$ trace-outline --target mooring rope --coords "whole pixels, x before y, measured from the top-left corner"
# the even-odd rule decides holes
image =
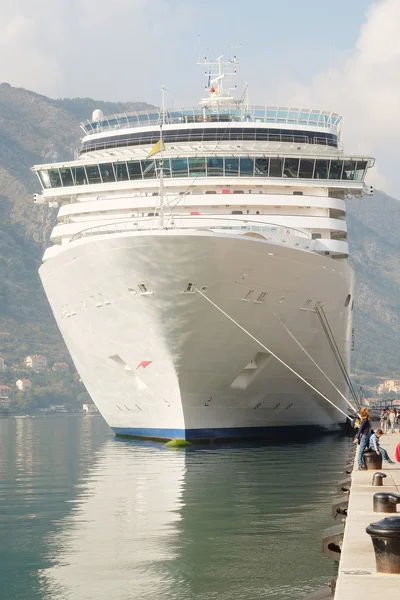
[[[200,294],[204,298],[220,312],[238,327],[252,339],[295,375],[309,387],[340,412],[348,419],[351,420],[351,417],[347,414],[333,402],[304,378],[291,367],[277,355],[260,341],[228,314],[225,311],[198,289],[195,287],[196,292]]]
[[[339,389],[337,387],[329,377],[317,363],[292,333],[285,324],[280,318],[267,303],[266,305],[269,309],[273,315],[279,322],[283,327],[288,334],[296,343],[306,355],[334,388],[350,407],[356,415],[358,411]]]

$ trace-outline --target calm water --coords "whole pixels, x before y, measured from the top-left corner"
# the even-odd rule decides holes
[[[330,516],[330,503],[349,448],[348,440],[335,435],[302,444],[298,443],[253,447],[211,447],[187,451],[167,451],[163,446],[115,439],[100,417],[0,419],[0,567],[1,597],[10,600],[126,600],[256,600],[260,599],[295,600],[329,580],[333,572],[333,563],[321,556],[321,530],[334,524]]]

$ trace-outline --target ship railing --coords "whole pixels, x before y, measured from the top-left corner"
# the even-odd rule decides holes
[[[229,108],[209,107],[198,107],[161,111],[156,109],[134,112],[129,112],[105,116],[99,121],[93,121],[89,120],[81,123],[81,127],[87,135],[104,131],[133,127],[159,125],[162,120],[167,124],[201,123],[216,122],[243,122],[266,123],[276,123],[311,126],[335,129],[340,128],[341,117],[333,112],[316,109],[310,109],[274,106],[253,106],[235,105]]]
[[[319,136],[313,136],[311,132],[309,136],[299,135],[280,134],[259,132],[257,133],[244,133],[239,140],[234,130],[228,130],[223,132],[223,139],[219,139],[212,140],[206,131],[200,133],[194,132],[189,135],[185,133],[174,135],[174,140],[166,140],[172,144],[187,143],[197,143],[216,142],[220,143],[257,142],[263,142],[269,145],[280,144],[285,143],[304,147],[309,147],[315,150],[323,146],[342,151],[344,146],[340,140],[334,140]],[[154,133],[150,133],[139,138],[115,139],[108,139],[104,141],[87,142],[76,150],[74,156],[76,160],[85,153],[116,148],[127,148],[133,146],[149,145],[157,143],[157,137]],[[235,152],[238,148],[235,144]]]
[[[84,238],[93,236],[115,234],[143,232],[153,232],[173,230],[186,230],[216,232],[227,231],[239,234],[247,233],[268,234],[276,234],[282,236],[294,236],[302,238],[311,239],[311,233],[306,231],[279,224],[269,223],[264,221],[248,220],[236,218],[219,218],[218,216],[204,217],[196,215],[179,217],[166,215],[161,219],[158,213],[154,217],[133,219],[128,221],[108,223],[103,225],[94,226],[80,231],[71,238],[71,242]]]

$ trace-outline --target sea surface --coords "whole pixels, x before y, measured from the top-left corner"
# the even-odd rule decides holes
[[[0,598],[6,600],[255,600],[296,600],[327,583],[334,574],[334,563],[321,556],[321,531],[333,524],[330,504],[350,446],[349,439],[336,434],[304,442],[283,442],[266,445],[212,446],[183,450],[169,450],[158,444],[116,439],[100,417],[64,417],[0,418]]]

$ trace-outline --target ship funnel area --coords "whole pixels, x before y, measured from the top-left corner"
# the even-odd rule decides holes
[[[233,90],[236,90],[237,86],[226,89],[224,87],[224,82],[229,78],[235,76],[237,73],[235,66],[239,64],[236,56],[227,61],[223,61],[222,55],[215,60],[211,60],[207,57],[204,57],[203,61],[197,61],[198,65],[205,67],[205,74],[207,81],[205,88],[209,93],[209,97],[201,99],[200,104],[206,106],[236,104],[240,103],[229,93]]]

